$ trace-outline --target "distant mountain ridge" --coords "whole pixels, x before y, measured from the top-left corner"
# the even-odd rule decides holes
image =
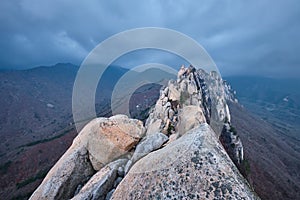
[[[20,71],[14,71],[0,70],[0,79],[1,105],[0,110],[0,135],[1,139],[0,168],[1,183],[0,188],[0,199],[27,199],[42,180],[48,171],[71,144],[77,133],[73,125],[69,126],[72,122],[71,109],[71,97],[73,84],[78,67],[67,64],[61,64],[56,67],[44,67]],[[238,78],[225,77],[237,92],[237,98],[247,109],[240,107],[238,104],[229,104],[232,115],[232,121],[243,141],[246,157],[250,163],[250,174],[248,179],[262,199],[295,199],[300,198],[299,190],[299,157],[300,147],[299,142],[283,135],[292,132],[297,121],[286,127],[281,125],[277,127],[273,125],[280,121],[285,125],[291,122],[285,116],[291,116],[287,113],[281,114],[266,112],[265,105],[253,100],[257,100],[260,95],[250,94],[260,91],[246,89],[248,84],[256,83],[250,79],[247,83],[239,82]],[[141,88],[130,103],[133,114],[141,119],[147,117],[148,110],[144,108],[155,102],[159,95],[159,87],[150,86],[145,89]],[[101,116],[111,116],[108,100],[104,100],[104,102],[100,101],[96,104],[97,112]],[[116,80],[128,70],[115,66],[110,72],[106,83],[110,83],[110,79]],[[281,108],[285,108],[284,95],[278,97],[278,102],[283,103]],[[146,104],[141,104],[136,107],[145,97],[150,101]],[[272,97],[265,88],[261,94]],[[300,115],[292,115],[294,121]],[[266,104],[277,105],[272,101]],[[249,104],[245,103],[247,99],[249,97]],[[50,103],[54,108],[46,106]],[[292,96],[291,100],[298,100]],[[247,110],[257,115],[250,114]],[[111,93],[108,88],[107,94]],[[288,94],[293,94],[293,90]],[[268,101],[273,99],[268,97]],[[243,80],[244,76],[239,78]],[[267,122],[260,118],[264,118]]]
[[[53,66],[44,67],[40,67],[24,70],[0,70],[0,91],[1,95],[0,102],[0,173],[1,177],[0,190],[0,198],[7,198],[28,196],[36,186],[37,181],[41,179],[49,169],[57,160],[62,153],[67,149],[76,133],[73,123],[72,108],[72,93],[74,81],[79,67],[68,63],[60,63]],[[111,66],[105,73],[104,79],[100,82],[97,94],[96,101],[96,109],[100,116],[108,116],[112,114],[109,106],[109,99],[114,82],[128,70],[115,66]],[[40,155],[37,159],[31,155]],[[49,148],[48,152],[43,148]]]
[[[246,77],[243,76],[239,77],[227,77],[225,78],[232,86],[237,92],[237,96],[241,104],[243,105],[255,114],[266,120],[276,126],[284,132],[288,136],[300,141],[300,134],[299,136],[300,128],[300,91],[298,87],[300,84],[300,79],[280,79],[257,77]]]

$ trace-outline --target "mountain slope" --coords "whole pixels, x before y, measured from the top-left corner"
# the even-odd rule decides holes
[[[232,123],[236,128],[243,142],[245,155],[250,164],[250,170],[248,178],[251,184],[262,199],[300,199],[300,142],[284,135],[281,130],[278,129],[271,124],[252,114],[238,104],[234,103],[229,103],[232,119]]]
[[[22,198],[26,199],[38,185],[49,170],[63,153],[70,145],[77,133],[73,125],[72,110],[72,90],[78,67],[71,64],[56,64],[58,65],[47,67],[39,67],[27,70],[0,71],[0,139],[0,174],[1,178],[0,189],[0,199]],[[104,74],[103,79],[101,79],[96,95],[96,109],[99,116],[108,116],[112,114],[108,104],[112,89],[115,83],[127,70],[116,66],[111,66]]]

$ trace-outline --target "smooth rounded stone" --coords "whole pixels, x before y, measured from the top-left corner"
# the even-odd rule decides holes
[[[131,167],[133,163],[131,160],[128,160],[128,161],[125,166],[124,168],[125,176],[127,174]]]
[[[168,142],[165,144],[167,145],[175,141],[179,136],[178,134],[174,133],[170,135],[169,138]]]
[[[133,146],[137,144],[140,139],[144,134],[145,130],[141,121],[137,120],[131,119],[124,115],[117,115],[108,119],[106,118],[102,118],[96,119],[94,124],[91,128],[83,129],[79,135],[85,142],[86,147],[88,150],[91,162],[95,170],[99,170],[106,164],[118,157],[127,153]]]
[[[202,123],[206,123],[206,119],[204,114],[203,114],[202,110],[199,106],[195,106],[191,105],[190,106],[186,106],[181,109],[179,115],[178,131],[179,134],[182,135],[186,133],[188,131]]]
[[[51,169],[46,176],[43,181],[30,197],[31,200],[45,200],[64,199],[68,199],[72,197],[75,193],[77,188],[88,180],[95,172],[89,160],[88,152],[85,147],[78,146],[73,141],[73,145],[69,149],[59,160]]]
[[[154,133],[160,132],[162,130],[160,130],[163,123],[162,119],[156,119],[151,123],[149,123],[149,125],[147,127],[146,135],[150,135]]]
[[[125,174],[124,167],[120,167],[122,166],[119,167],[117,173],[118,171],[118,176],[123,177],[124,177]]]
[[[118,178],[117,177],[117,171],[120,166],[124,166],[127,161],[127,159],[120,159],[110,163],[104,167],[91,177],[89,181],[84,185],[77,195],[72,198],[72,200],[90,199],[93,200],[101,199],[105,199],[107,193],[114,187],[115,187],[115,183]]]
[[[172,199],[181,197],[183,199],[244,199],[248,200],[259,199],[255,193],[251,189],[223,148],[215,134],[208,124],[202,124],[189,131],[175,141],[163,148],[149,154],[136,162],[118,186],[112,196],[112,199],[120,199],[124,200],[139,199]]]
[[[131,160],[133,163],[135,162],[149,153],[160,148],[167,140],[168,142],[168,138],[165,134],[158,132],[150,135],[147,135],[136,147],[135,151],[131,159]]]
[[[142,122],[134,119],[130,119],[124,115],[117,115],[110,118],[96,118],[87,124],[73,141],[71,146],[49,172],[41,184],[32,195],[30,199],[67,199],[73,196],[78,185],[86,182],[88,178],[107,164],[117,158],[126,154],[133,146],[137,144],[140,139],[145,133],[145,129]]]

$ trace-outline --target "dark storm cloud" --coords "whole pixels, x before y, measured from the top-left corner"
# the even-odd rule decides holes
[[[300,76],[300,59],[299,55],[300,49],[300,2],[296,0],[283,0],[273,1],[269,0],[237,1],[230,0],[220,1],[215,0],[197,1],[114,1],[44,0],[1,0],[0,5],[0,43],[1,47],[0,54],[0,62],[1,68],[24,68],[42,65],[49,65],[59,62],[71,62],[79,64],[85,57],[97,44],[113,34],[132,28],[150,26],[154,26],[170,28],[184,33],[198,41],[205,48],[215,61],[223,74],[260,74],[266,76]]]

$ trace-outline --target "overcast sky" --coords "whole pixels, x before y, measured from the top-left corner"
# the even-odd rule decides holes
[[[239,74],[248,75],[259,74],[265,76],[285,77],[296,76],[300,77],[300,0],[255,0],[247,1],[225,0],[196,0],[192,1],[158,0],[137,1],[123,0],[116,1],[82,0],[0,0],[0,68],[28,68],[43,65],[52,65],[59,62],[70,62],[76,64],[80,64],[90,51],[98,44],[109,36],[128,29],[140,27],[164,27],[179,31],[193,38],[204,47],[216,63],[223,75],[230,75]],[[160,56],[153,56],[152,61],[160,62]]]

